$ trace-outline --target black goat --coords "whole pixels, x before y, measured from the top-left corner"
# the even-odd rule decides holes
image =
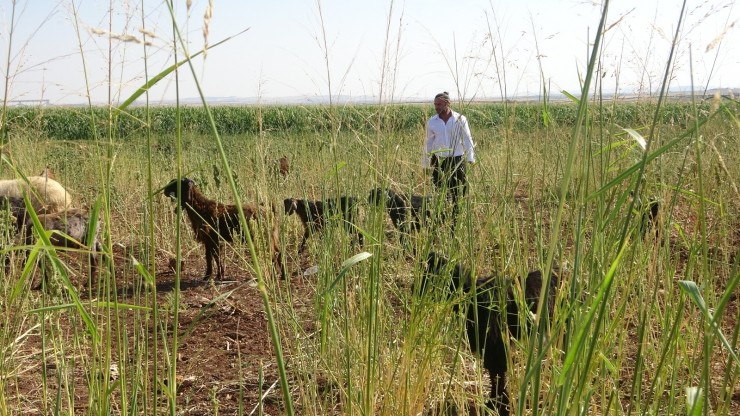
[[[630,191],[630,195],[634,200],[634,212],[639,218],[638,229],[643,240],[646,239],[649,230],[653,230],[655,237],[659,238],[659,217],[661,209],[661,204],[658,198],[654,196],[648,196],[646,199],[639,196],[635,197],[634,191]]]
[[[379,207],[385,205],[387,211],[395,227],[403,233],[400,237],[402,241],[405,239],[405,234],[421,229],[423,223],[429,220],[433,217],[432,210],[433,198],[430,196],[425,196],[413,195],[409,198],[402,194],[390,189],[374,188],[370,193],[368,197],[368,203]]]
[[[220,203],[209,199],[202,194],[194,181],[188,178],[183,178],[179,181],[174,179],[163,188],[164,195],[180,203],[176,209],[184,209],[191,224],[196,240],[204,245],[206,266],[204,280],[211,279],[213,272],[212,264],[215,259],[218,279],[223,279],[225,273],[224,266],[221,259],[223,248],[222,242],[233,242],[235,236],[243,239],[244,235],[239,222],[239,212],[236,205]],[[274,219],[271,240],[271,250],[273,265],[282,278],[286,278],[282,265],[282,259],[279,245],[278,224]],[[242,211],[247,222],[263,220],[269,216],[266,208],[252,204],[242,204]],[[183,196],[178,199],[178,182]],[[250,235],[254,235],[250,226]]]
[[[637,207],[643,211],[640,218],[640,231],[643,239],[647,237],[648,230],[652,229],[656,238],[659,238],[659,229],[658,225],[661,206],[660,202],[656,197],[650,196],[645,203],[639,200]]]
[[[487,407],[496,410],[500,416],[509,415],[509,399],[506,389],[506,378],[507,364],[506,349],[508,340],[504,334],[504,324],[513,336],[518,338],[527,327],[526,323],[520,320],[520,305],[517,301],[510,282],[494,277],[481,278],[474,281],[471,272],[456,264],[451,268],[447,259],[436,253],[430,252],[425,264],[425,272],[422,278],[420,292],[427,291],[432,275],[442,275],[446,270],[450,277],[446,290],[448,296],[460,290],[467,296],[466,331],[471,350],[483,358],[483,367],[488,371],[492,385]],[[526,312],[535,313],[543,283],[543,276],[540,270],[529,272],[524,281],[524,300],[529,308]],[[548,282],[550,286],[547,301],[547,312],[551,320],[553,310],[556,290],[558,285],[558,276],[553,272]],[[456,310],[460,307],[455,305]]]
[[[338,198],[328,199],[324,201],[316,201],[292,198],[286,198],[284,201],[284,210],[286,215],[290,215],[294,213],[299,217],[304,227],[304,234],[299,249],[299,253],[304,250],[307,238],[313,233],[317,233],[326,227],[327,215],[331,216],[336,214],[340,216],[348,233],[356,237],[360,245],[364,245],[364,237],[354,226],[357,220],[358,214],[358,200],[353,197],[343,196]]]
[[[13,227],[9,228],[15,233],[12,235],[8,235],[8,237],[16,236],[16,237],[23,234],[24,226],[28,218],[26,206],[23,198],[14,196],[0,196],[0,210],[5,211],[8,215],[7,219],[12,223]],[[10,270],[11,259],[8,250],[4,256],[5,273],[7,276]]]

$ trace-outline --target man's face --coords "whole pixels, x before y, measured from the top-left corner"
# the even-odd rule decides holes
[[[449,108],[449,103],[441,98],[437,98],[434,100],[434,104],[435,110],[439,115],[447,113],[447,112]]]

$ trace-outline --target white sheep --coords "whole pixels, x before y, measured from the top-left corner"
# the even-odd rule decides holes
[[[24,192],[28,194],[32,205],[35,211],[41,213],[53,213],[63,211],[71,207],[71,197],[61,184],[54,180],[43,176],[31,176],[27,178],[28,182],[22,179],[8,179],[0,180],[0,197],[11,197],[22,198]]]

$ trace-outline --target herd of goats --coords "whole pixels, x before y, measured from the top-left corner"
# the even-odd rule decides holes
[[[424,263],[425,272],[420,285],[420,293],[431,291],[434,276],[447,276],[450,280],[440,290],[448,296],[462,295],[455,307],[466,311],[466,331],[470,349],[482,358],[484,368],[489,372],[492,386],[486,406],[500,415],[509,415],[509,398],[505,387],[507,366],[506,353],[509,337],[519,337],[522,332],[532,327],[531,316],[536,313],[541,291],[545,291],[544,316],[551,317],[560,280],[554,272],[546,279],[540,271],[532,271],[522,280],[524,293],[517,296],[511,280],[497,277],[474,278],[470,271],[432,251]],[[26,199],[35,212],[42,227],[49,233],[52,245],[84,249],[90,252],[91,273],[95,273],[98,254],[101,250],[99,239],[100,221],[91,227],[89,210],[70,207],[70,197],[47,168],[41,175],[24,178],[0,180],[0,196],[13,221],[17,238],[27,247],[34,242],[34,224],[30,221]],[[175,200],[178,208],[186,213],[197,241],[205,247],[206,279],[214,278],[212,262],[216,264],[216,278],[224,279],[223,245],[245,236],[239,221],[240,212],[237,205],[220,203],[206,197],[191,178],[172,179],[163,189],[164,195]],[[299,250],[304,250],[308,236],[323,230],[331,214],[337,215],[349,233],[362,245],[364,235],[354,226],[358,201],[351,196],[321,201],[290,198],[284,200],[285,215],[296,214],[305,228]],[[385,208],[395,227],[401,231],[401,237],[420,228],[424,222],[432,217],[430,197],[418,196],[408,197],[390,189],[376,188],[369,193],[368,202]],[[270,240],[274,269],[282,278],[286,278],[279,245],[277,221],[273,221]],[[241,204],[241,211],[248,224],[275,214],[274,210],[258,204]],[[281,159],[281,170],[287,167]],[[6,275],[9,262],[6,256]]]

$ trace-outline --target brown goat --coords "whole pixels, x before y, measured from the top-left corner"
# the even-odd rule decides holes
[[[38,176],[44,177],[48,179],[56,180],[57,179],[49,165],[47,165],[44,169]]]
[[[279,158],[279,171],[282,177],[286,178],[290,172],[290,168],[288,158],[287,156],[283,156]]]
[[[222,259],[223,246],[222,242],[233,242],[236,235],[243,240],[244,236],[239,220],[239,213],[236,205],[224,204],[209,199],[202,194],[194,181],[188,178],[184,178],[180,180],[174,179],[163,188],[164,195],[179,202],[178,209],[184,209],[191,224],[196,240],[204,245],[206,266],[204,280],[210,279],[213,274],[212,264],[215,260],[217,270],[217,279],[223,279],[225,274]],[[282,258],[279,246],[278,223],[274,222],[271,238],[272,261],[275,268],[282,278],[286,278],[282,266]],[[266,209],[252,204],[243,204],[242,209],[245,219],[249,222],[267,218],[268,214]],[[178,199],[178,183],[183,196]],[[254,235],[250,227],[250,235]]]

